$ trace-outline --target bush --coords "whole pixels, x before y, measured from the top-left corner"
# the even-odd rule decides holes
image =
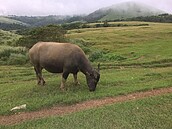
[[[118,55],[117,55],[113,53],[108,53],[104,51],[99,50],[97,51],[96,51],[90,54],[89,59],[91,62],[98,61],[122,61],[127,59],[128,58]]]
[[[11,52],[11,50],[10,49],[4,49],[4,50],[0,52],[0,59],[4,57],[8,57],[7,58],[10,56]]]
[[[28,61],[28,57],[26,53],[27,53],[27,50],[25,48],[21,47],[16,47],[4,46],[0,46],[0,64],[6,65],[4,64],[17,65],[24,64]]]
[[[99,50],[97,51],[96,51],[90,54],[89,59],[91,62],[97,61],[98,60],[102,58],[104,53],[105,52]]]
[[[75,22],[73,23],[63,24],[62,27],[67,30],[75,29],[79,29],[82,28],[83,24],[84,23],[79,22]]]
[[[107,61],[122,61],[127,59],[127,58],[122,56],[111,53],[110,53],[103,55],[103,56],[102,60]]]
[[[28,56],[27,55],[19,54],[14,54],[12,53],[9,58],[7,64],[10,65],[22,65],[27,63],[28,61]]]
[[[21,38],[20,38],[16,44],[19,46],[24,46],[22,47],[30,48],[36,43],[40,41],[49,42],[47,41],[54,42],[65,42],[66,40],[65,35],[67,31],[65,30],[61,27],[56,25],[47,25],[49,26],[40,27],[32,29],[29,31],[25,32],[25,35]]]

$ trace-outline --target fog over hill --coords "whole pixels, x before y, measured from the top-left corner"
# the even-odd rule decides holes
[[[142,3],[130,1],[131,2],[126,2],[117,4],[107,7],[99,9],[92,13],[87,16],[87,19],[94,19],[95,21],[100,20],[110,20],[123,19],[135,17],[142,16],[148,16],[157,15],[165,13],[167,13],[161,10],[147,5]]]

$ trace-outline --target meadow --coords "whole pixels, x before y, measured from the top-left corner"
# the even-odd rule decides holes
[[[172,35],[172,31],[171,33],[172,28],[171,24],[153,23],[145,23],[149,25],[147,26],[140,26],[138,25],[142,24],[146,22],[121,22],[124,24],[134,25],[133,26],[121,27],[96,28],[95,28],[76,30],[71,30],[67,36],[68,38],[78,40],[82,40],[86,41],[90,48],[93,49],[93,52],[98,53],[96,58],[95,61],[99,61],[104,64],[109,64],[109,62],[124,64],[128,65],[137,64],[142,64],[154,62],[163,63],[171,62],[172,57],[171,56],[172,41],[171,37]],[[98,56],[99,53],[102,56]],[[116,23],[114,24],[118,24],[120,23]]]
[[[101,78],[96,90],[94,93],[89,92],[86,84],[85,77],[82,73],[79,73],[79,80],[82,85],[75,86],[73,82],[73,77],[69,76],[67,83],[66,91],[62,92],[59,87],[60,87],[61,74],[53,74],[43,71],[43,75],[46,82],[46,86],[42,87],[36,85],[36,77],[33,68],[30,64],[25,65],[11,66],[4,65],[0,67],[0,115],[9,115],[17,112],[11,112],[10,109],[18,105],[27,104],[27,108],[23,111],[29,112],[55,106],[69,105],[88,100],[105,98],[106,97],[124,95],[136,92],[162,88],[171,87],[172,81],[172,51],[171,53],[172,45],[172,24],[152,23],[144,23],[150,25],[146,26],[127,26],[119,27],[97,28],[93,28],[70,30],[66,36],[73,42],[81,46],[88,54],[89,59],[91,59],[94,67],[96,67],[99,62],[101,65]],[[35,120],[14,126],[6,126],[6,128],[53,128],[100,128],[141,128],[168,128],[172,127],[170,123],[172,113],[170,109],[171,104],[171,94],[167,95],[150,98],[129,102],[121,103],[80,112],[60,117],[51,117],[38,120]],[[142,24],[142,22],[128,22],[128,24]],[[135,110],[137,106],[140,110]],[[5,126],[0,126],[0,127],[5,128]],[[125,21],[123,24],[127,24]]]

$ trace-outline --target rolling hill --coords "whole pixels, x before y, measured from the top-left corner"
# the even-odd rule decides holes
[[[13,24],[18,24],[23,25],[21,24],[26,25],[28,25],[20,21],[12,19],[9,18],[4,16],[0,16],[0,23]]]
[[[30,25],[21,21],[13,19],[9,18],[11,17],[5,16],[0,16],[0,29],[5,30],[12,30],[23,29],[29,27],[30,27]]]
[[[15,19],[15,20],[23,22],[30,25],[30,26],[34,27],[38,26],[42,26],[50,24],[59,24],[61,23],[66,19],[70,18],[70,16],[54,15],[51,15],[47,16],[33,16],[35,17],[31,16],[13,16],[9,18],[14,19]]]
[[[109,7],[102,8],[90,14],[86,17],[87,21],[91,21],[89,20],[96,21],[114,20],[121,19],[125,19],[135,17],[144,16],[148,16],[157,15],[165,13],[164,11],[160,10],[150,6],[146,5],[142,3],[129,1],[130,2],[126,2],[113,5]]]

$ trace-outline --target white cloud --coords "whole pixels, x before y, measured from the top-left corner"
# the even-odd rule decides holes
[[[82,14],[86,13],[87,14],[92,12],[102,7],[110,6],[110,5],[121,2],[128,1],[132,1],[130,0],[0,0],[0,15],[65,15]],[[144,0],[143,2],[158,8],[172,13],[172,1],[170,0]],[[133,0],[136,1],[141,1],[139,0]]]

